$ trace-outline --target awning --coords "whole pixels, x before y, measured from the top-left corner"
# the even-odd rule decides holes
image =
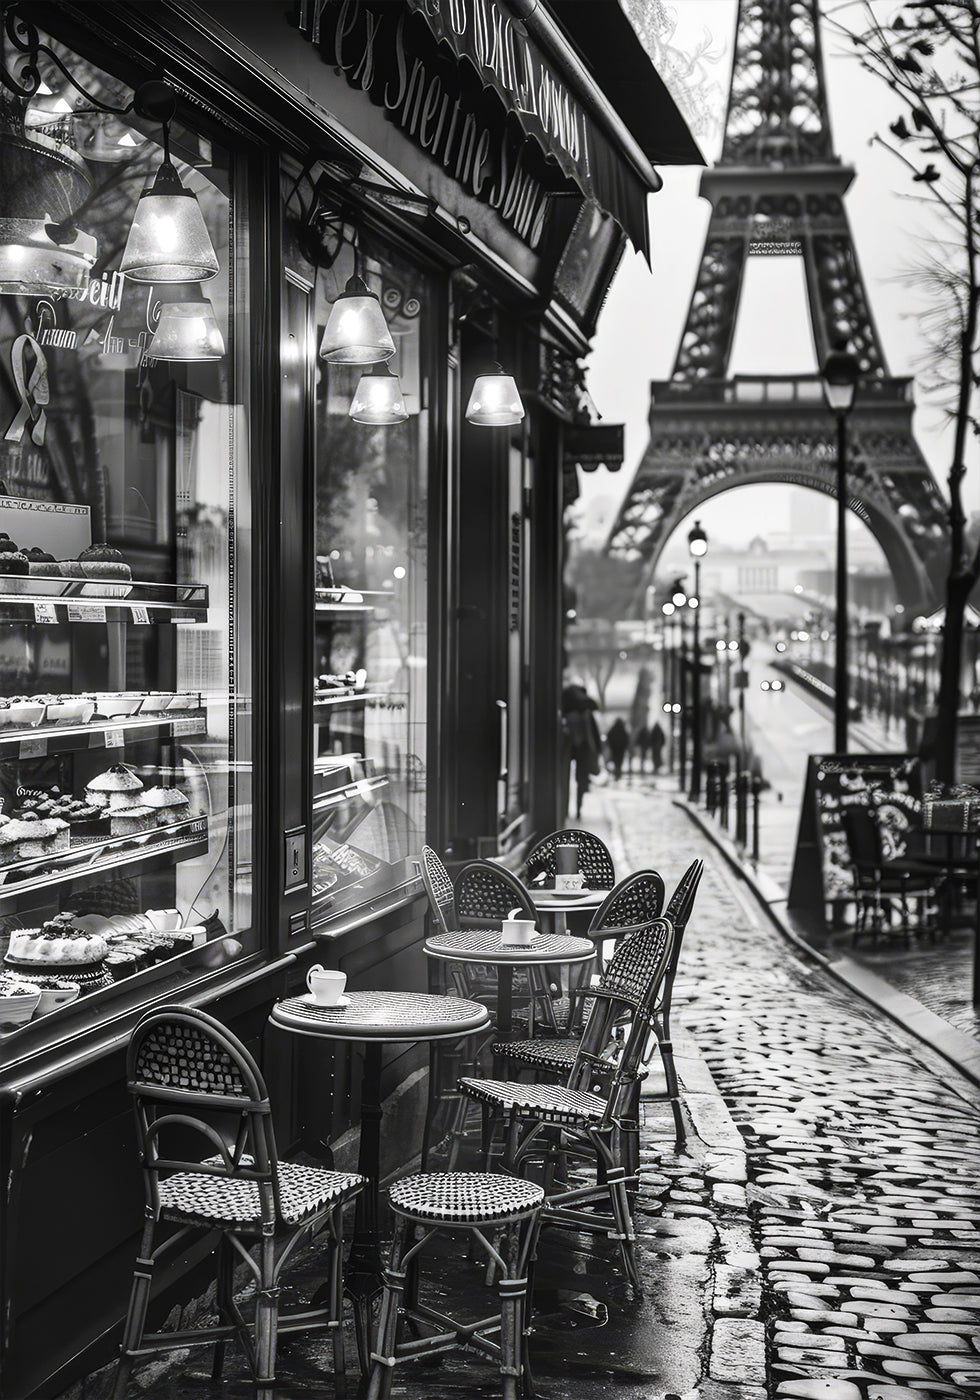
[[[578,467],[590,472],[602,467],[613,473],[622,467],[624,459],[624,425],[597,424],[593,425],[573,425],[566,427],[563,437],[563,458],[565,467]]]
[[[451,49],[458,63],[467,62],[485,89],[492,89],[523,130],[581,191],[616,219],[637,250],[649,257],[646,198],[662,185],[644,143],[638,141],[619,113],[611,94],[619,80],[612,47],[605,86],[597,82],[572,44],[545,8],[518,0],[407,0],[408,8],[423,18],[436,39]],[[670,159],[683,163],[704,163],[669,93],[636,38],[616,0],[601,0],[602,9],[617,14],[632,41],[632,49],[644,57],[647,81],[646,127],[655,130],[662,125],[668,136],[662,146]],[[606,33],[600,44],[620,43]],[[679,137],[678,126],[687,137],[686,145]]]

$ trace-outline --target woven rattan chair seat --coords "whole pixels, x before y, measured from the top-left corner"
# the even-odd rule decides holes
[[[260,1187],[254,1182],[217,1176],[205,1176],[185,1172],[175,1174],[159,1184],[161,1214],[164,1218],[186,1224],[211,1225],[242,1230],[261,1229]],[[277,1168],[283,1221],[295,1224],[329,1204],[341,1200],[364,1183],[364,1178],[359,1175],[279,1161]]]
[[[580,1038],[543,1037],[529,1040],[496,1042],[491,1045],[492,1053],[529,1067],[549,1071],[566,1077],[571,1070],[581,1045]],[[602,1075],[612,1072],[615,1067],[611,1061],[608,1065],[594,1064],[595,1074]]]
[[[460,1089],[480,1101],[503,1110],[525,1112],[543,1121],[571,1124],[601,1122],[607,1107],[606,1098],[587,1091],[573,1090],[557,1085],[546,1085],[472,1078],[459,1080]]]
[[[390,1189],[389,1197],[392,1208],[403,1215],[425,1221],[466,1224],[490,1223],[522,1215],[542,1204],[544,1197],[543,1187],[521,1178],[495,1173],[471,1172],[417,1173],[395,1182]]]

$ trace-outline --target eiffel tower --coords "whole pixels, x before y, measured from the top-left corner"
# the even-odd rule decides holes
[[[702,174],[700,190],[713,207],[696,284],[670,380],[651,384],[650,440],[609,537],[607,549],[643,559],[651,578],[660,552],[676,525],[704,501],[735,486],[761,482],[805,485],[836,497],[836,427],[817,374],[730,376],[729,365],[746,259],[752,255],[802,255],[817,363],[843,338],[860,363],[861,377],[848,426],[848,506],[864,520],[885,554],[905,610],[927,611],[938,604],[947,570],[948,548],[945,502],[912,435],[912,381],[889,375],[860,272],[843,198],[856,172],[834,155],[825,90],[817,0],[739,0],[733,73],[720,162]]]

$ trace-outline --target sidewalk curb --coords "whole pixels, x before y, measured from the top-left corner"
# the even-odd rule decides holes
[[[797,934],[776,906],[785,902],[785,893],[765,874],[754,869],[731,839],[717,829],[711,819],[682,796],[670,799],[695,822],[733,869],[749,887],[777,930],[803,954],[909,1032],[953,1066],[961,1075],[975,1085],[980,1087],[980,1043],[952,1026],[911,997],[898,991],[877,975],[840,951],[831,959]]]

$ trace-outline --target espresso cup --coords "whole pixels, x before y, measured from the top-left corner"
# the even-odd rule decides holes
[[[324,1006],[336,1006],[343,996],[346,983],[346,975],[343,971],[327,969],[318,964],[308,970],[306,979],[308,988],[316,1004]]]
[[[522,912],[518,909],[513,909],[502,923],[502,929],[501,942],[506,945],[519,946],[526,945],[532,942],[536,934],[535,924],[533,920],[520,917]]]

